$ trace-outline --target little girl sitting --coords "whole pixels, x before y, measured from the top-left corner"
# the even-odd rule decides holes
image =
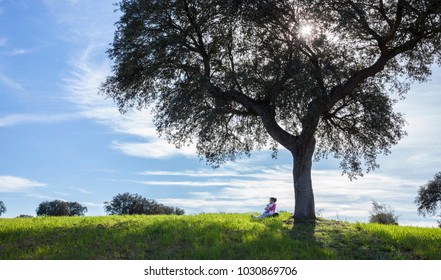
[[[265,208],[263,213],[259,216],[257,217],[253,216],[253,218],[261,219],[266,217],[273,216],[276,210],[276,204],[277,198],[273,197],[272,196],[269,200],[269,204],[267,204]]]

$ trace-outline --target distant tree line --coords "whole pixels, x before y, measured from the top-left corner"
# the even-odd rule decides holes
[[[184,215],[185,211],[181,208],[168,206],[159,203],[152,199],[148,199],[143,197],[138,194],[131,194],[126,192],[126,193],[115,195],[111,201],[104,202],[104,208],[107,214],[114,215],[133,215],[137,214],[144,215]],[[52,201],[45,201],[39,204],[36,210],[37,216],[84,216],[88,209],[84,206],[77,202],[68,202],[60,200],[54,200]],[[7,209],[3,201],[0,201],[0,217]],[[22,214],[16,218],[27,218],[33,216]]]
[[[158,203],[154,200],[145,198],[137,194],[124,193],[114,196],[112,200],[108,202],[104,202],[104,208],[107,214],[114,215],[132,215],[136,214],[153,215],[163,214],[164,215],[183,215],[185,211],[177,207],[168,206]],[[37,216],[83,216],[87,211],[87,207],[83,206],[77,202],[67,202],[59,200],[52,201],[46,201],[41,203],[36,210]]]

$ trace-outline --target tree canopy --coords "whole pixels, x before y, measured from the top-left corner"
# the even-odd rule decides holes
[[[393,111],[394,103],[408,91],[411,80],[425,81],[430,74],[430,64],[440,61],[441,6],[438,0],[327,0],[216,0],[212,1],[180,0],[149,1],[145,0],[123,1],[118,4],[123,15],[117,23],[114,40],[107,53],[114,62],[113,71],[101,88],[101,92],[114,99],[123,113],[132,107],[153,109],[154,121],[159,133],[178,147],[194,142],[199,155],[215,166],[255,150],[270,148],[276,153],[280,145],[292,152],[294,164],[295,217],[302,219],[315,218],[314,201],[311,178],[312,158],[317,160],[330,155],[340,159],[340,168],[352,178],[378,167],[376,160],[377,154],[389,154],[392,146],[405,136],[403,115]],[[306,25],[311,30],[310,34],[302,33]]]
[[[154,215],[160,214],[169,215],[173,214],[178,215],[182,215],[186,212],[184,210],[177,207],[166,206],[158,203],[154,200],[144,198],[138,194],[123,193],[115,196],[113,198],[110,202],[104,202],[105,206],[104,205],[105,210],[108,214],[115,215],[133,215],[137,214]]]
[[[432,215],[436,215],[437,211],[441,208],[441,171],[435,174],[433,179],[428,181],[428,183],[424,185],[419,187],[418,194],[416,198],[415,197],[415,202],[417,205],[418,214],[421,215],[426,216],[427,214]],[[441,228],[441,219],[439,222]]]
[[[37,216],[83,216],[87,211],[87,207],[83,206],[77,202],[67,202],[59,200],[55,200],[51,201],[47,201],[40,203],[36,211]]]

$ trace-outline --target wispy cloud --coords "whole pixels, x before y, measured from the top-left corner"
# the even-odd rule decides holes
[[[127,155],[136,157],[145,158],[149,158],[158,159],[172,157],[178,155],[182,155],[195,158],[196,154],[195,150],[190,147],[183,147],[179,149],[174,148],[174,146],[161,139],[156,139],[152,137],[148,137],[142,142],[124,142],[114,141],[112,144],[112,148],[120,151]]]
[[[117,18],[114,12],[115,8],[112,1],[109,1],[103,4],[103,1],[77,0],[62,1],[54,0],[43,0],[43,2],[49,10],[56,18],[58,24],[67,26],[69,28],[66,33],[62,34],[65,40],[77,42],[92,41],[96,42],[98,41],[108,43],[107,41],[113,34],[113,24]]]
[[[15,56],[26,55],[31,53],[35,50],[29,49],[25,49],[21,48],[19,49],[15,49],[4,51],[2,53],[3,55],[8,56]]]
[[[21,192],[29,190],[34,188],[43,187],[47,185],[46,183],[43,183],[35,181],[25,178],[7,175],[0,175],[0,192]]]
[[[55,191],[54,194],[64,196],[71,196],[71,194],[70,193],[62,192]]]
[[[201,187],[220,186],[241,186],[240,182],[228,181],[207,181],[203,182],[191,181],[135,181],[136,183],[145,184],[143,185],[162,186],[174,186],[195,187]]]
[[[87,202],[82,202],[79,204],[89,207],[100,207],[100,208],[104,207],[104,204],[103,203]]]
[[[85,49],[81,53],[74,61],[72,75],[64,80],[66,88],[69,93],[69,100],[77,105],[81,110],[81,114],[85,117],[92,119],[99,123],[110,127],[114,132],[133,136],[141,140],[131,141],[123,141],[115,140],[110,144],[112,148],[130,156],[145,158],[164,158],[177,155],[194,156],[197,154],[193,146],[177,149],[164,139],[159,139],[153,123],[151,114],[146,110],[139,111],[134,110],[122,115],[113,101],[107,99],[103,96],[98,94],[99,87],[110,72],[110,64],[106,57],[102,57],[105,50],[102,47],[91,44]]]
[[[92,194],[94,193],[90,191],[82,188],[71,187],[70,189],[77,191],[84,194]]]
[[[59,200],[66,201],[63,199],[58,197],[47,195],[36,193],[28,193],[27,196],[39,199],[40,200],[50,201],[55,200]]]
[[[76,119],[82,117],[76,113],[72,113],[70,114],[57,114],[49,115],[27,114],[15,114],[3,117],[0,118],[0,127],[5,127],[24,124],[33,123],[49,123],[62,122]]]
[[[2,85],[8,88],[13,90],[22,92],[24,89],[21,84],[15,81],[8,77],[4,74],[0,72],[0,85]]]
[[[205,170],[189,170],[185,171],[176,172],[168,171],[146,171],[138,173],[141,175],[156,176],[178,176],[195,177],[199,178],[206,177],[214,178],[212,177],[224,177],[229,176],[227,177],[243,176],[243,174],[241,174],[235,171],[230,171],[212,172]]]
[[[89,172],[105,173],[110,174],[117,174],[121,173],[121,171],[113,169],[103,168],[92,168],[94,169],[90,169]]]

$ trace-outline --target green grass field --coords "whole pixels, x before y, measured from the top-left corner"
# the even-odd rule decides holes
[[[320,219],[314,224],[291,225],[283,222],[289,215],[257,221],[252,220],[248,214],[200,214],[183,216],[111,216],[89,217],[49,217],[0,219],[0,260],[29,259],[165,259],[209,259],[213,260],[224,259],[302,259],[306,260],[315,259],[441,259],[441,228],[419,228],[399,226],[387,226],[375,224],[349,223]]]

